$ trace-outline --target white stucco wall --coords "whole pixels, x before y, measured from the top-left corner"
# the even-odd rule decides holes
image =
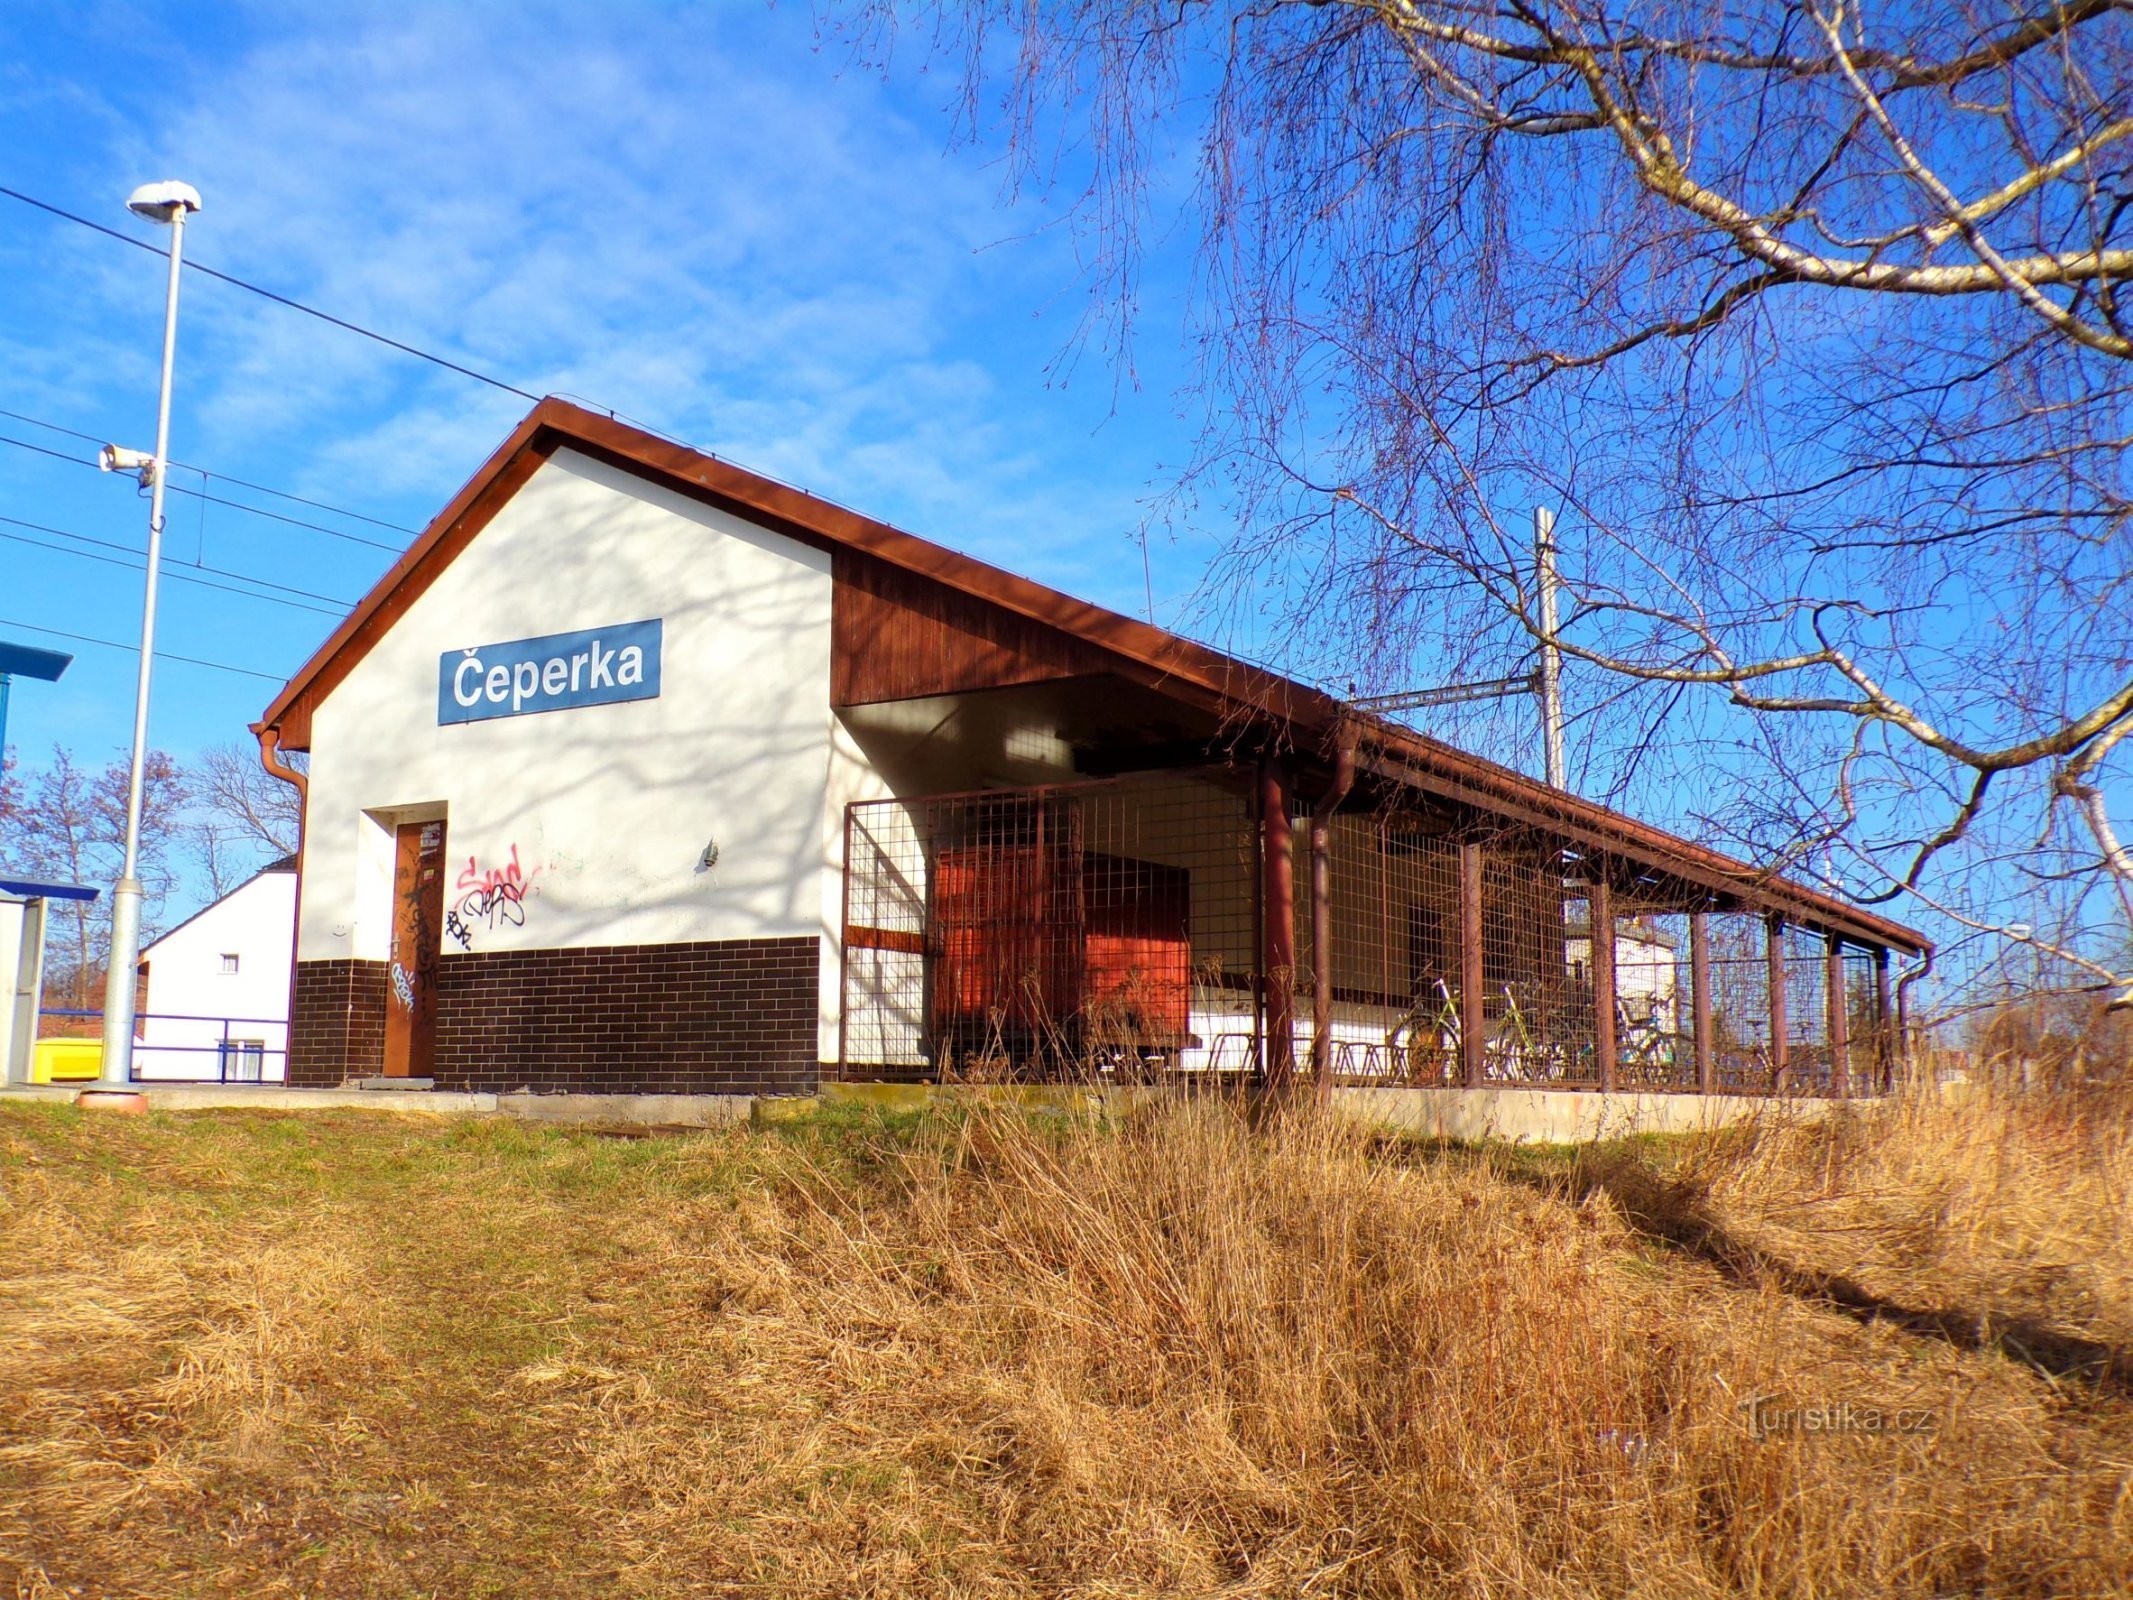
[[[831,583],[829,555],[567,450],[539,469],[315,711],[299,960],[387,958],[391,935],[392,828],[403,822],[445,819],[449,909],[485,874],[517,870],[525,886],[520,918],[465,915],[444,950],[540,949],[805,936],[823,941],[821,1028],[825,1058],[834,1053],[843,805],[886,793],[865,755],[830,711]],[[447,651],[656,618],[664,624],[659,697],[439,726],[438,659]]]
[[[890,799],[892,791],[841,717],[830,720],[829,774],[823,819],[824,863],[820,886],[823,937],[818,1014],[818,1060],[831,1063],[839,1059],[840,1019],[843,994],[842,948],[847,807],[854,802]]]
[[[144,949],[148,973],[141,1037],[134,1056],[137,1074],[144,1079],[213,1078],[218,1076],[221,1040],[253,1042],[260,1046],[260,1077],[270,1082],[285,1075],[288,1006],[297,880],[294,871],[261,873]],[[226,955],[236,957],[236,972],[224,971]]]

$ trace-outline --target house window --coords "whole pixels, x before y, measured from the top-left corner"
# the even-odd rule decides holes
[[[265,1046],[264,1040],[230,1039],[221,1042],[219,1052],[220,1075],[223,1081],[246,1082],[262,1081]]]
[[[222,974],[237,974],[240,969],[240,958],[238,953],[223,953],[220,958]]]

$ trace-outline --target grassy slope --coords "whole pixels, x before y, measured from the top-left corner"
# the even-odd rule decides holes
[[[488,1121],[210,1114],[131,1121],[0,1107],[0,1570],[24,1594],[1612,1594],[2113,1593],[2133,1588],[2133,1405],[2120,1384],[2044,1374],[1962,1328],[1984,1283],[2000,1320],[2056,1328],[2076,1356],[2123,1349],[2125,1263],[2023,1280],[2010,1271],[2040,1235],[1999,1213],[2079,1197],[2096,1215],[2049,1236],[2059,1254],[2125,1245],[2124,1135],[2001,1122],[1993,1140],[2037,1146],[2015,1185],[1957,1188],[1890,1155],[1887,1138],[1975,1140],[1974,1126],[1765,1132],[1657,1169],[1649,1149],[1517,1162],[1380,1147],[1311,1126],[1255,1135],[1220,1113],[1162,1114],[1122,1130],[1072,1129],[988,1117],[620,1141]],[[1934,1412],[1926,1436],[1751,1439],[1738,1402],[1752,1394]],[[1943,1314],[1875,1321],[1862,1307]],[[1855,1309],[1828,1303],[1840,1275]]]

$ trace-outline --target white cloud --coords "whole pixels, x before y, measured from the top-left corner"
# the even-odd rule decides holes
[[[238,14],[54,15],[36,72],[8,66],[9,19],[0,17],[0,86],[35,89],[0,107],[0,150],[22,186],[127,229],[117,201],[133,177],[179,175],[199,184],[208,208],[187,237],[191,256],[527,388],[586,398],[880,517],[1089,596],[1138,611],[1143,583],[1131,531],[1169,423],[1161,400],[1128,398],[1133,421],[1103,427],[1108,383],[1086,369],[1069,395],[1044,375],[1084,297],[1070,235],[1000,210],[999,176],[981,153],[943,150],[947,125],[910,94],[815,52],[805,16],[735,7],[338,7],[330,16],[267,4]],[[411,524],[425,522],[500,441],[527,403],[196,275],[185,286],[175,440],[179,457]],[[141,444],[152,412],[160,264],[84,231],[13,213],[0,218],[1,363],[20,408]],[[386,556],[196,504],[183,511],[207,557],[337,594],[358,593]],[[37,504],[47,485],[79,501],[50,514],[84,528],[136,538],[139,515],[93,475],[29,464],[19,501]],[[36,603],[127,633],[131,584],[91,586],[38,557]],[[292,664],[315,643],[317,618],[246,607],[245,663]],[[91,28],[156,31],[162,76],[102,74]],[[171,606],[172,637],[236,658],[226,622],[187,596]],[[256,711],[256,692],[237,679],[214,710],[168,701],[166,714],[226,728]]]
[[[1053,351],[1029,330],[1033,307],[1078,296],[1080,277],[1064,232],[1028,230],[999,209],[997,177],[974,156],[944,154],[942,125],[908,118],[882,84],[795,49],[795,19],[732,11],[361,14],[352,32],[270,38],[201,95],[160,141],[164,164],[196,174],[212,208],[196,249],[342,314],[535,390],[575,393],[837,498],[1059,580],[1072,570],[1109,577],[1111,535],[1132,524],[1150,464],[1089,436],[1088,403],[1044,391],[1041,364]],[[303,486],[329,498],[401,492],[439,503],[500,437],[523,403],[248,298],[204,291],[200,334],[220,347],[198,422],[213,445],[276,443],[307,463]],[[1064,414],[1082,434],[1046,434]]]

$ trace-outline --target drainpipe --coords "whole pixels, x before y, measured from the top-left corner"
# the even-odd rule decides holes
[[[1313,806],[1310,829],[1311,865],[1311,933],[1314,968],[1312,1067],[1316,1095],[1322,1103],[1330,1101],[1333,964],[1330,894],[1330,825],[1334,813],[1353,787],[1359,730],[1344,719],[1339,728],[1332,783]]]
[[[286,763],[280,748],[279,726],[265,725],[256,728],[263,768],[272,776],[291,785],[297,792],[299,803],[299,833],[297,849],[297,881],[292,912],[292,940],[284,1042],[284,1084],[291,1082],[292,1046],[296,1018],[295,993],[305,871],[304,851],[308,826],[308,775]]]

